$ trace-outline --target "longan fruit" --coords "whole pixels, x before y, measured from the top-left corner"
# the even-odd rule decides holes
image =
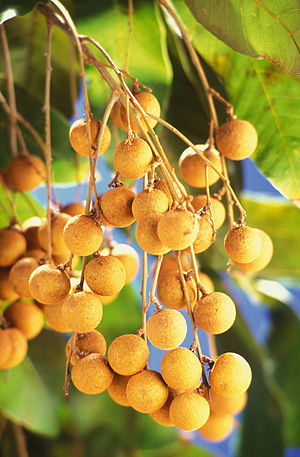
[[[67,274],[59,269],[53,265],[42,265],[33,271],[30,277],[29,282],[29,290],[33,298],[39,302],[46,305],[50,305],[58,303],[68,296],[70,288],[70,280]]]
[[[243,410],[246,405],[247,401],[247,392],[242,393],[231,397],[225,397],[221,395],[211,388],[209,392],[210,396],[210,408],[213,414],[229,414],[234,415],[239,413]]]
[[[42,310],[38,306],[31,302],[25,301],[15,301],[6,308],[4,312],[4,316],[11,325],[12,326],[20,330],[25,336],[29,340],[34,338],[42,331],[44,323],[44,316]]]
[[[0,329],[0,345],[1,349],[0,354],[0,369],[2,364],[6,363],[6,362],[9,358],[12,351],[12,346],[11,341],[6,331],[1,328]]]
[[[16,262],[18,258],[22,256],[26,249],[26,240],[23,234],[19,231],[13,228],[6,228],[4,229],[0,229],[0,267],[5,267],[10,266]]]
[[[196,304],[193,311],[194,313],[194,318],[197,325],[201,330],[211,334],[218,334],[226,332],[234,323],[236,315],[236,311],[235,304],[229,296],[221,292],[213,292],[200,299]]]
[[[116,373],[115,372],[113,381],[111,384],[108,388],[108,393],[113,400],[118,404],[122,406],[130,406],[130,405],[127,399],[126,393],[126,389],[130,376],[123,376]]]
[[[63,237],[65,243],[70,252],[79,256],[89,256],[98,250],[103,240],[103,232],[101,227],[97,220],[91,216],[80,214],[72,217],[67,223],[64,228]]]
[[[136,240],[139,246],[146,252],[153,255],[161,255],[165,254],[170,251],[170,248],[164,245],[161,241],[158,236],[157,230],[158,224],[161,219],[164,216],[158,213],[154,213],[144,217],[137,225],[136,232]]]
[[[23,234],[25,237],[27,245],[27,250],[35,249],[39,249],[41,248],[38,235],[38,230],[42,223],[42,222],[41,218],[37,217],[33,217],[28,219],[22,224]]]
[[[105,356],[107,347],[106,341],[104,337],[100,332],[96,330],[91,331],[86,333],[79,333],[77,334],[75,346],[71,356],[70,361],[73,364],[77,363],[81,358],[86,356],[92,353],[96,353]],[[67,359],[69,356],[70,349],[71,343],[71,338],[67,341],[66,348],[66,353]]]
[[[192,244],[193,244],[197,237],[199,229],[199,224],[197,219],[193,213],[189,211],[183,211],[176,209],[169,211],[162,216],[158,223],[157,228],[158,236],[162,244],[173,250],[183,250]]]
[[[126,227],[130,225],[134,222],[134,217],[132,213],[132,204],[136,194],[125,186],[121,186],[110,190],[104,193],[101,197],[100,202],[101,210],[106,221],[110,224],[116,227]]]
[[[262,270],[268,265],[272,258],[273,252],[273,244],[271,239],[268,234],[263,231],[259,229],[256,229],[260,236],[261,240],[261,250],[257,258],[255,258],[252,262],[244,263],[234,262],[237,267],[241,270],[245,272],[257,272]]]
[[[111,122],[113,123],[121,129],[125,131],[127,130],[127,123],[126,118],[124,122],[122,117],[121,114],[121,113],[124,109],[121,103],[119,102],[118,102],[114,104],[110,115]]]
[[[24,192],[31,191],[45,181],[46,174],[46,170],[44,162],[37,156],[33,155],[25,154],[27,155],[20,155],[11,160],[6,173],[7,177],[7,183],[11,190],[15,191]]]
[[[108,350],[108,360],[110,365],[115,372],[124,376],[130,376],[144,369],[147,363],[149,355],[149,350],[147,344],[143,338],[133,334],[125,334],[114,339]]]
[[[200,435],[205,438],[211,441],[219,441],[225,439],[231,432],[233,428],[234,424],[234,419],[232,415],[228,414],[219,414],[211,413],[206,423],[198,430]]]
[[[168,350],[173,349],[180,345],[186,337],[187,329],[186,321],[182,314],[175,310],[171,309],[161,310],[152,315],[148,320],[146,326],[148,338],[153,345],[160,349]]]
[[[213,228],[211,223],[206,217],[202,216],[198,221],[199,228],[198,233],[196,239],[193,244],[195,254],[200,253],[204,251],[209,248],[213,241]]]
[[[97,256],[88,263],[85,270],[85,280],[90,289],[97,294],[107,296],[111,296],[119,292],[123,287],[125,283],[126,275],[125,269],[120,260],[115,257],[110,255],[111,256]]]
[[[1,363],[0,368],[3,369],[9,369],[13,368],[21,363],[24,359],[27,353],[28,348],[28,344],[26,339],[23,333],[17,328],[12,327],[5,329],[5,334],[9,337],[11,345],[11,352],[8,358],[5,362]]]
[[[200,271],[199,270],[198,275],[200,284],[202,285],[208,294],[214,292],[214,285],[212,281],[207,274],[204,273]],[[202,293],[200,291],[201,295],[202,297]]]
[[[179,272],[177,258],[172,254],[168,255],[165,255],[163,258],[160,269],[158,277],[158,282],[168,273],[172,271],[173,272]],[[183,253],[181,256],[181,263],[184,271],[186,272],[190,270],[192,268],[190,260],[187,258],[186,254]]]
[[[252,374],[250,366],[244,358],[238,354],[234,353],[224,353],[218,357],[210,373],[210,384],[212,389],[224,397],[230,397],[241,394],[247,390],[251,382]]]
[[[161,425],[171,427],[169,426],[173,426],[173,422],[172,424],[169,413],[170,405],[174,397],[170,394],[167,400],[163,406],[159,409],[150,414],[150,415],[154,421]]]
[[[38,260],[39,260],[45,257],[46,256],[46,252],[44,250],[37,248],[33,248],[35,249],[30,249],[26,251],[25,252],[22,257],[22,258],[26,258],[30,257],[35,259]]]
[[[160,408],[164,405],[168,398],[169,390],[159,373],[153,370],[144,370],[132,376],[127,383],[126,394],[127,399],[131,407],[142,413],[152,413]]]
[[[226,235],[224,242],[225,249],[227,254],[234,262],[247,263],[251,262],[256,259],[259,255],[261,251],[262,244],[261,237],[257,229],[251,227],[245,226],[241,226],[232,228]]]
[[[87,134],[86,123],[86,119],[79,119],[73,123],[70,129],[69,134],[69,139],[72,146],[75,151],[80,155],[84,157],[89,157],[89,150]],[[98,137],[102,123],[101,121],[95,119],[91,119],[90,125],[91,137],[91,142],[92,156],[94,157],[95,152],[97,149],[97,145]],[[103,135],[99,152],[99,155],[102,155],[108,148],[110,144],[111,140],[111,134],[109,128],[105,125],[104,133]]]
[[[159,189],[151,188],[147,188],[136,195],[132,205],[132,210],[134,217],[137,222],[140,222],[144,217],[154,213],[158,213],[162,214],[168,211],[169,206],[169,202],[167,197],[165,193]]]
[[[65,253],[69,251],[64,241],[63,232],[64,232],[64,228],[67,223],[71,218],[71,216],[67,214],[63,213],[59,213],[51,215],[51,239],[52,249],[53,255],[61,254]],[[48,235],[47,233],[48,227],[46,218],[42,223],[38,230],[38,235],[40,244],[43,249],[47,252],[48,240]]]
[[[62,316],[62,306],[64,302],[64,300],[61,302],[57,303],[50,306],[45,306],[44,309],[45,318],[50,328],[58,332],[63,333],[71,332],[70,328],[65,321]]]
[[[173,203],[173,199],[169,189],[165,181],[157,178],[154,182],[153,185],[154,188],[162,191],[165,193],[168,199],[169,205],[169,209],[170,209]]]
[[[161,364],[161,373],[164,380],[171,389],[182,391],[198,387],[200,383],[200,379],[202,372],[202,367],[200,361],[193,352],[186,348],[182,347],[178,347],[167,352],[162,359]]]
[[[171,403],[169,412],[171,421],[176,427],[182,430],[189,431],[196,430],[203,426],[209,418],[210,410],[208,401],[202,396],[196,392],[185,392],[181,394],[176,396]]]
[[[27,298],[31,298],[32,296],[29,289],[29,279],[32,273],[35,269],[39,267],[39,263],[36,259],[28,257],[30,258],[23,258],[17,261],[13,266],[10,271],[9,275],[9,279],[11,283],[14,290],[19,296]]]
[[[152,152],[150,147],[147,142],[140,138],[136,137],[131,139],[126,139],[120,143],[117,147],[114,152],[113,161],[116,171],[119,172],[122,177],[135,180],[140,178],[144,176],[149,169],[153,158]]]
[[[125,285],[129,283],[133,280],[137,273],[139,265],[139,258],[137,253],[133,247],[129,245],[125,244],[116,244],[111,248],[113,249],[105,248],[101,250],[101,255],[111,255],[115,257],[120,260],[125,269],[126,275]]]
[[[157,295],[161,303],[166,307],[172,309],[184,309],[187,305],[182,286],[180,279],[179,273],[171,270],[168,274],[167,272],[158,283],[157,288]],[[186,282],[187,291],[189,296],[191,305],[195,303],[197,299],[197,292],[195,280],[191,276]]]
[[[225,208],[221,201],[216,198],[212,197],[211,198],[211,209],[214,226],[215,230],[218,230],[223,224],[225,220],[226,215]],[[207,196],[205,195],[199,195],[195,197],[194,197],[191,203],[195,210],[196,211],[198,211],[205,207],[207,203]],[[210,217],[210,212],[208,209],[205,213],[206,217]]]
[[[62,211],[62,212],[70,215],[71,217],[82,214],[85,214],[85,209],[83,205],[81,203],[77,202],[73,202],[63,206]]]
[[[203,159],[190,147],[183,151],[179,159],[179,171],[182,178],[185,182],[194,187],[200,188],[204,188],[206,185],[205,175],[206,177],[205,168],[205,163]],[[220,157],[218,151],[213,147],[209,153],[208,144],[200,144],[195,147],[203,152],[203,153],[210,161],[221,174],[222,168]],[[210,186],[217,182],[219,175],[210,167],[208,167],[208,185]]]
[[[110,386],[113,380],[114,374],[108,363],[107,359],[103,356],[99,354],[90,354],[80,360],[73,366],[71,376],[74,386],[81,392],[91,395],[102,393]]]
[[[55,264],[58,265],[64,264],[70,260],[71,251],[65,251],[64,253],[60,254],[56,254],[52,256]],[[79,258],[77,255],[73,255],[71,265],[73,271],[77,266],[79,262]],[[68,273],[68,269],[66,272]]]
[[[156,97],[152,93],[146,92],[140,92],[135,95],[136,99],[140,105],[146,113],[151,114],[157,117],[160,117],[160,105]],[[131,128],[134,133],[139,133],[139,126],[135,122],[132,115],[130,119]],[[120,110],[121,117],[125,125],[127,126],[127,118],[126,111],[124,108]],[[156,120],[150,118],[146,118],[149,124],[153,128],[157,124]],[[141,123],[146,130],[148,130],[147,126],[145,122],[142,118],[139,113],[136,113],[137,117],[139,117]]]
[[[20,297],[19,296],[14,289],[9,277],[10,270],[7,268],[0,268],[0,299],[3,300],[7,300],[11,301],[15,300]]]
[[[71,329],[73,332],[84,333],[89,332],[95,329],[101,321],[103,313],[103,308],[100,299],[95,293],[82,291],[81,292],[77,292],[69,296],[64,302],[62,306],[62,318]]]
[[[216,145],[221,154],[232,160],[242,160],[250,156],[256,150],[258,139],[256,129],[250,122],[244,120],[234,119],[221,125],[216,132]]]

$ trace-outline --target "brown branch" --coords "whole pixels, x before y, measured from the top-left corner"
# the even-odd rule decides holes
[[[12,422],[12,426],[17,446],[18,453],[19,457],[29,457],[28,451],[27,449],[26,438],[24,432],[22,428],[19,424]]]

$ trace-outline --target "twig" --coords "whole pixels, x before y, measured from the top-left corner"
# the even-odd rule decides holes
[[[214,221],[212,210],[212,206],[210,192],[208,178],[208,166],[209,165],[205,164],[205,185],[206,191],[207,201],[206,205],[208,209],[210,217],[210,221],[212,226],[213,234],[213,241],[215,241],[216,235],[216,233]]]
[[[147,297],[146,293],[147,287],[148,272],[147,263],[147,252],[143,251],[143,266],[142,287],[141,291],[142,301],[142,335],[145,341],[147,342],[146,322],[147,304]],[[143,179],[143,189],[146,189],[147,185],[147,174],[146,174]]]
[[[215,336],[212,334],[208,334],[208,340],[210,351],[211,356],[213,360],[216,360],[218,356],[217,351],[215,340]]]
[[[234,223],[234,218],[233,203],[231,194],[227,186],[225,186],[226,190],[227,210],[228,220],[230,229],[233,227]],[[222,172],[226,179],[228,180],[228,175],[225,156],[221,155],[221,158]]]
[[[69,389],[70,381],[69,383],[70,367],[70,363],[72,355],[73,354],[76,343],[77,332],[73,332],[72,335],[70,342],[70,345],[68,357],[66,363],[65,375],[65,379],[64,388],[65,396],[68,396],[69,394]]]
[[[22,428],[19,424],[12,422],[12,425],[17,447],[19,457],[29,457],[29,453],[28,455],[26,440],[24,432]]]
[[[157,262],[155,267],[153,280],[146,307],[146,311],[147,311],[151,303],[152,302],[155,306],[157,310],[161,309],[161,305],[160,304],[155,296],[155,292],[157,284],[159,274],[161,266],[163,259],[163,255],[159,255],[157,258]]]
[[[198,266],[195,254],[193,245],[191,245],[189,249],[192,262],[192,266],[195,277],[196,284],[197,288],[197,300],[199,300],[199,291],[201,292],[202,296],[203,297],[207,295],[208,294],[206,290],[201,283],[199,279],[198,268]]]

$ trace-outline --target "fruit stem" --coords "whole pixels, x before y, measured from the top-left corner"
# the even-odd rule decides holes
[[[70,349],[66,363],[65,375],[65,379],[64,388],[65,396],[68,396],[69,394],[69,389],[70,381],[69,383],[70,367],[70,363],[72,355],[73,354],[76,343],[77,332],[73,332],[71,337],[70,344]]]
[[[206,290],[201,283],[199,279],[198,268],[197,260],[195,254],[193,245],[191,245],[189,249],[192,262],[192,266],[195,277],[196,284],[197,288],[197,300],[199,300],[199,291],[201,292],[202,296],[203,297],[209,294],[207,292]]]
[[[227,186],[226,187],[226,192],[227,208],[227,212],[229,225],[229,229],[231,229],[233,227],[234,223],[234,218],[233,203],[231,195]],[[228,179],[228,175],[226,161],[225,157],[222,154],[221,157],[222,172],[227,179]]]
[[[153,278],[153,280],[147,303],[146,309],[147,311],[151,303],[152,302],[155,306],[157,310],[161,309],[161,306],[158,300],[155,296],[155,292],[157,284],[159,274],[161,266],[163,259],[163,255],[159,255],[157,258],[157,262],[155,268]]]
[[[208,340],[210,351],[211,357],[214,361],[216,360],[218,356],[217,351],[215,339],[215,335],[211,334],[207,334],[208,336]]]
[[[142,298],[142,335],[145,341],[147,342],[146,322],[147,306],[147,282],[148,276],[147,259],[147,252],[143,251],[143,263],[142,284],[141,294]],[[143,189],[144,191],[147,187],[147,173],[143,178]]]
[[[216,98],[222,103],[226,106],[227,120],[233,120],[234,118],[233,112],[234,110],[233,106],[226,100],[216,91],[212,88],[211,87],[208,89],[210,94],[211,94]]]
[[[209,165],[205,164],[205,184],[207,200],[206,206],[207,206],[209,212],[211,225],[212,225],[213,235],[213,242],[215,241],[216,237],[216,233],[213,215],[212,212],[212,206],[210,192],[208,180],[208,166]],[[211,145],[208,147],[211,148]]]
[[[4,180],[1,174],[0,173],[0,178],[1,184],[5,194],[7,200],[11,209],[12,213],[12,217],[10,217],[10,225],[19,224],[18,218],[16,212],[15,206],[10,196]]]

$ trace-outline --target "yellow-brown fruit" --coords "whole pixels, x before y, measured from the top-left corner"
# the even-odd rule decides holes
[[[24,359],[27,353],[28,348],[28,344],[26,339],[23,333],[19,329],[11,327],[5,330],[6,335],[9,337],[12,349],[10,354],[7,360],[0,365],[0,369],[9,369],[13,368],[21,363]]]
[[[180,391],[196,388],[199,386],[202,372],[202,367],[200,362],[196,355],[188,349],[183,347],[179,347],[167,352],[162,359],[161,364],[161,373],[164,380],[170,388]]]
[[[86,128],[86,119],[79,119],[73,123],[70,129],[69,134],[69,139],[72,146],[75,151],[80,155],[85,157],[89,157],[89,150],[87,133]],[[91,137],[91,146],[94,158],[94,154],[97,149],[97,145],[98,137],[102,123],[102,122],[95,119],[92,119],[90,123]],[[104,133],[103,135],[99,152],[99,155],[102,155],[108,148],[110,144],[111,140],[111,134],[109,128],[105,125]]]
[[[132,210],[134,217],[137,222],[140,222],[144,217],[154,213],[158,213],[162,214],[168,211],[169,204],[168,199],[165,193],[158,189],[153,188],[149,188],[140,192],[135,198],[132,205]]]
[[[34,270],[30,277],[29,282],[29,289],[31,294],[34,299],[43,304],[49,305],[58,303],[62,301],[68,295],[70,288],[70,280],[68,276],[65,272],[60,270],[53,265],[43,265]]]
[[[241,394],[247,390],[251,382],[252,374],[250,366],[244,358],[238,354],[234,353],[224,353],[218,357],[210,373],[210,382],[211,388],[224,397],[230,397]]]
[[[79,361],[73,366],[71,376],[73,383],[78,390],[86,394],[93,395],[104,392],[111,384],[113,380],[114,374],[108,363],[107,359],[103,356],[99,354],[90,354]]]
[[[258,139],[256,129],[250,122],[244,120],[234,119],[222,124],[216,132],[216,142],[219,152],[231,160],[242,160],[250,156],[256,150]]]
[[[228,414],[217,414],[211,413],[206,423],[198,430],[201,436],[211,441],[220,441],[226,438],[231,432],[233,428],[234,424],[234,419],[232,415]]]
[[[97,294],[107,296],[111,296],[119,292],[123,287],[125,283],[126,275],[125,269],[120,260],[115,257],[110,255],[111,256],[97,256],[88,263],[85,270],[85,280],[90,289]]]
[[[221,201],[220,201],[216,198],[212,197],[211,200],[211,209],[215,230],[218,230],[223,224],[225,220],[226,214],[224,206]],[[195,210],[196,211],[198,211],[205,207],[207,203],[207,196],[205,195],[199,195],[195,197],[194,197],[191,203]],[[210,218],[210,212],[208,209],[205,213],[206,217]]]
[[[16,300],[19,296],[15,291],[9,277],[10,270],[7,268],[0,268],[0,300],[7,300],[11,301]]]
[[[166,307],[172,309],[184,309],[187,305],[184,294],[180,279],[179,273],[171,270],[168,274],[167,272],[158,283],[157,288],[157,295],[161,303]],[[191,305],[195,303],[197,299],[197,292],[195,280],[191,276],[186,282],[187,291],[189,296]]]
[[[69,261],[70,259],[71,252],[69,251],[65,251],[65,252],[61,254],[57,254],[53,255],[53,260],[56,265],[60,265],[65,263]],[[72,260],[71,266],[73,271],[79,263],[79,258],[77,255],[73,255]],[[69,271],[70,270],[66,270],[67,274]]]
[[[12,351],[12,346],[11,341],[6,331],[0,328],[0,349],[1,347],[0,356],[0,369],[2,364],[6,363],[8,360]]]
[[[84,206],[81,203],[75,202],[65,205],[62,209],[62,212],[70,215],[71,217],[82,214],[85,214],[85,210]]]
[[[89,256],[98,250],[103,240],[103,232],[101,227],[97,220],[91,216],[87,215],[78,215],[72,217],[67,223],[64,228],[63,237],[66,245],[70,252],[79,256]]]
[[[25,252],[26,248],[26,240],[23,234],[17,230],[13,228],[7,228],[5,229],[0,229],[0,267],[6,267],[11,265],[15,263],[20,256]]]
[[[77,363],[80,359],[92,353],[96,353],[105,356],[107,347],[106,341],[104,337],[100,332],[96,330],[91,331],[86,333],[78,333],[76,337],[76,341],[74,349],[71,356],[70,362],[73,364]],[[70,347],[72,337],[67,341],[66,348],[66,354],[67,358],[69,357]]]
[[[172,403],[173,397],[173,396],[169,394],[169,396],[167,400],[163,406],[159,409],[150,414],[150,415],[154,421],[161,425],[166,426],[171,426],[173,425],[171,421],[169,412],[171,401]]]
[[[160,269],[158,277],[158,282],[167,274],[170,272],[179,272],[177,258],[172,254],[168,255],[165,255],[163,258]],[[181,257],[181,261],[183,269],[186,272],[191,269],[192,269],[191,261],[187,258],[186,254],[183,253]]]
[[[38,334],[42,331],[44,323],[44,316],[42,310],[38,306],[31,302],[21,301],[16,301],[7,307],[4,312],[4,316],[10,324],[11,326],[16,328],[20,330],[28,340],[35,338]]]
[[[9,165],[6,173],[7,177],[7,183],[11,189],[11,190],[15,191],[24,192],[31,191],[45,181],[46,174],[46,170],[44,162],[37,156],[31,155],[20,155],[15,158],[11,161]]]
[[[10,270],[9,279],[11,283],[14,290],[20,297],[31,298],[32,296],[29,289],[29,279],[32,273],[35,269],[39,267],[39,263],[38,263],[37,259],[32,258],[24,258],[17,261]]]
[[[156,179],[154,182],[153,187],[156,189],[163,191],[166,195],[168,199],[169,206],[169,210],[171,208],[173,201],[173,199],[169,189],[165,181],[161,179]]]
[[[169,390],[159,373],[153,370],[144,370],[132,376],[128,382],[126,389],[126,397],[131,407],[142,413],[152,413],[160,408],[164,405],[168,398]]]
[[[129,245],[125,244],[118,244],[113,246],[111,250],[109,248],[105,248],[101,250],[101,255],[111,255],[115,257],[120,260],[125,269],[126,275],[125,285],[129,283],[133,280],[137,273],[139,265],[139,258],[137,253],[133,247]]]
[[[81,292],[77,292],[69,296],[64,302],[62,306],[62,318],[71,329],[73,332],[86,333],[95,329],[101,321],[103,313],[103,308],[100,299],[95,293],[82,291]]]
[[[194,308],[194,318],[197,325],[201,330],[211,334],[218,334],[226,332],[234,323],[236,315],[236,311],[235,304],[229,296],[221,292],[212,292],[198,301]]]
[[[144,369],[147,363],[149,355],[149,350],[146,341],[139,336],[132,334],[126,334],[118,337],[112,342],[108,350],[108,361],[113,370],[117,373],[126,376],[130,376]]]
[[[203,216],[198,220],[199,228],[198,233],[196,239],[193,244],[195,254],[200,253],[204,251],[209,248],[213,241],[213,230],[211,222],[205,217]]]
[[[146,252],[153,255],[161,255],[165,254],[170,251],[170,248],[164,245],[161,241],[158,236],[157,230],[158,224],[161,219],[164,216],[158,213],[156,213],[146,216],[137,224],[136,233],[136,239],[139,246]]]
[[[112,384],[108,387],[108,393],[113,400],[118,404],[122,405],[123,406],[130,406],[130,405],[127,399],[126,393],[126,389],[130,376],[123,376],[116,373],[115,372],[114,377]]]
[[[27,250],[35,249],[39,249],[41,248],[38,235],[38,230],[41,224],[42,224],[42,220],[38,217],[34,217],[27,219],[22,225],[23,233],[25,237],[27,245]]]
[[[64,232],[64,228],[67,223],[71,218],[71,216],[67,214],[63,213],[58,213],[51,216],[51,238],[52,250],[54,255],[61,254],[65,253],[69,251],[64,241],[63,232]],[[47,226],[47,220],[44,220],[38,231],[38,234],[40,245],[46,252],[48,243]]]
[[[113,161],[116,171],[119,172],[122,177],[135,180],[140,178],[144,176],[149,169],[153,158],[151,149],[147,142],[137,137],[131,139],[126,139],[119,144],[115,150],[113,158]]]
[[[111,111],[111,113],[110,118],[113,123],[121,129],[125,131],[127,130],[127,125],[126,118],[124,122],[121,114],[124,109],[120,102],[116,102],[118,103],[115,103]]]
[[[242,263],[234,262],[237,267],[241,270],[245,272],[257,272],[262,270],[268,265],[272,258],[273,252],[273,244],[271,239],[268,234],[261,230],[256,229],[260,236],[262,245],[261,246],[261,250],[257,258],[255,258],[252,262],[246,263]]]
[[[170,418],[173,424],[178,428],[182,430],[189,431],[196,430],[203,426],[208,419],[210,411],[209,404],[205,398],[196,392],[186,392],[176,396],[171,403],[170,408]]]
[[[185,318],[178,311],[171,309],[161,310],[152,315],[147,322],[147,335],[151,343],[155,346],[160,349],[168,350],[173,349],[181,344],[186,337],[187,329]]]
[[[62,316],[62,306],[64,301],[62,301],[62,302],[54,304],[50,306],[45,306],[44,309],[45,318],[50,328],[58,332],[63,333],[71,332],[70,328],[65,321]]]
[[[251,262],[256,259],[259,255],[261,251],[262,244],[261,237],[257,229],[246,226],[242,226],[233,228],[227,233],[224,241],[225,250],[228,255],[233,261],[243,263],[247,263]]]
[[[155,96],[151,93],[147,92],[140,92],[135,95],[136,99],[140,105],[146,113],[151,114],[157,117],[160,117],[160,105],[158,101]],[[138,125],[134,122],[133,116],[130,116],[130,121],[132,130],[134,133],[138,133],[139,129]],[[121,117],[126,126],[127,126],[126,110],[124,108],[120,110]],[[147,117],[148,122],[152,128],[157,124],[156,120]],[[141,116],[137,112],[137,117],[139,117],[144,128],[148,130],[147,126]]]
[[[132,204],[136,194],[125,186],[121,186],[115,188],[108,191],[102,195],[100,200],[101,210],[106,221],[110,224],[116,227],[126,227],[130,225],[134,222],[134,217],[132,213]]]
[[[45,251],[41,249],[36,248],[34,249],[30,249],[26,251],[25,252],[22,257],[22,258],[26,258],[30,257],[35,259],[38,260],[43,258],[46,256],[46,252]]]
[[[212,389],[211,388],[209,392],[210,396],[210,407],[211,411],[215,414],[231,414],[231,415],[240,413],[246,405],[247,401],[247,392],[230,397],[225,397],[221,395]]]
[[[198,220],[192,212],[174,209],[169,211],[162,216],[158,223],[157,229],[158,237],[163,244],[173,250],[183,250],[195,242],[198,234],[199,228]]]
[[[205,161],[190,147],[185,149],[181,155],[179,161],[179,170],[182,178],[185,182],[194,187],[200,188],[204,188],[206,185]],[[200,145],[196,145],[197,149],[203,152],[205,155],[220,173],[222,172],[222,167],[220,157],[218,151],[214,148],[211,149],[210,154],[208,151],[208,144],[202,144]],[[208,167],[208,185],[211,186],[219,179],[219,175],[210,167]]]

